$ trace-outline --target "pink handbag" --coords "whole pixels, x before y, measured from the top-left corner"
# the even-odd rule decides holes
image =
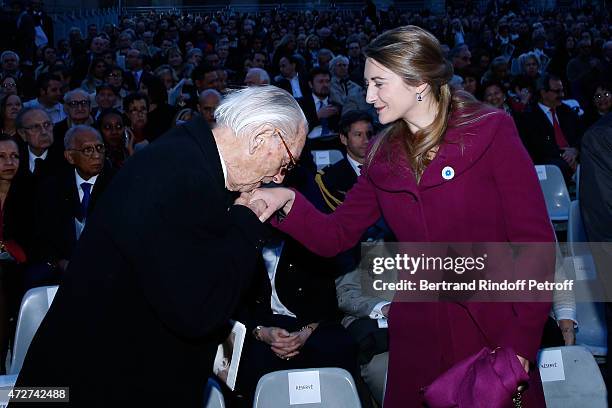
[[[492,408],[521,407],[520,395],[517,391],[519,385],[527,382],[529,378],[512,348],[498,348],[493,352],[490,348],[485,347],[477,353],[456,364],[437,378],[434,382],[424,389],[424,398],[428,406],[432,408]]]

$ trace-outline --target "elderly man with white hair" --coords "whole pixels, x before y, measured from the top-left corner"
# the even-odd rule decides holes
[[[349,59],[344,56],[340,55],[333,58],[330,63],[330,72],[332,76],[330,86],[330,100],[335,103],[344,106],[349,100],[355,103],[358,107],[357,109],[363,110],[369,108],[365,100],[365,94],[363,88],[349,79]]]
[[[93,120],[91,117],[91,97],[85,90],[78,88],[65,93],[63,100],[64,102],[63,109],[66,115],[67,115],[65,119],[59,122],[54,125],[54,138],[57,140],[63,140],[68,130],[74,126],[79,125],[93,125]]]
[[[268,74],[264,69],[260,68],[250,68],[247,73],[245,77],[244,82],[246,86],[270,85],[270,78]]]
[[[99,201],[87,224],[53,303],[30,347],[17,381],[17,386],[70,386],[70,402],[75,406],[157,406],[204,407],[204,389],[212,369],[218,343],[228,334],[226,326],[257,268],[266,234],[263,201],[249,200],[251,191],[265,183],[281,183],[300,155],[306,138],[307,121],[298,104],[288,92],[272,86],[245,88],[227,95],[215,112],[216,126],[212,131],[201,116],[173,129],[127,161]]]

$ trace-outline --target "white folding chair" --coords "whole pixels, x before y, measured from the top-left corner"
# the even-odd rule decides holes
[[[570,199],[566,184],[560,169],[554,165],[540,165],[535,166],[544,196],[549,216],[552,221],[567,221],[569,216]]]
[[[322,169],[327,166],[334,164],[343,159],[344,157],[341,151],[337,150],[313,150],[312,152],[313,158],[318,170]]]
[[[7,374],[18,374],[23,364],[27,351],[34,336],[51,305],[59,286],[47,286],[30,289],[24,296],[20,308],[17,324],[14,345],[13,343],[11,364]]]
[[[288,408],[297,404],[305,404],[309,407],[326,408],[360,408],[361,406],[354,380],[347,371],[339,368],[315,368],[311,369],[278,371],[267,374],[260,379],[256,389],[253,408]]]
[[[549,348],[540,350],[538,357],[538,364],[546,402],[547,408],[573,408],[578,407],[607,408],[607,396],[605,384],[598,366],[590,352],[582,346],[566,346]]]
[[[216,380],[209,378],[205,391],[205,399],[204,397],[205,404],[205,408],[225,408],[225,403],[223,395],[220,386]]]

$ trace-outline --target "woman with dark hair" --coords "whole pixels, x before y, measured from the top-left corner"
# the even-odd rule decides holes
[[[23,106],[20,97],[13,94],[8,94],[0,100],[0,108],[1,132],[14,138],[17,138],[16,119]],[[19,143],[19,140],[15,140]]]
[[[119,169],[128,157],[133,154],[133,146],[134,140],[133,133],[127,129],[124,123],[123,115],[118,110],[112,109],[101,112],[97,123],[97,127],[103,138],[106,149],[106,156],[115,169]]]
[[[608,114],[612,111],[612,84],[601,82],[595,86],[590,103],[586,110],[584,119],[583,120],[585,129],[589,127],[599,120],[599,119]]]
[[[104,83],[105,75],[108,67],[104,59],[95,57],[97,58],[93,58],[90,64],[88,73],[86,77],[82,82],[80,87],[87,92],[91,94],[95,93],[97,87]]]
[[[31,229],[29,221],[33,213],[28,208],[32,201],[30,194],[29,179],[26,174],[18,174],[20,156],[17,144],[11,135],[0,134],[0,361],[5,362],[10,339],[14,333],[15,328],[9,326],[9,319],[16,316],[22,295],[21,272],[23,264],[27,261],[26,252]],[[0,373],[4,373],[4,364],[0,364]]]
[[[258,189],[250,197],[251,201],[262,199],[268,206],[259,219],[264,219],[281,209],[281,217],[272,220],[273,224],[299,241],[319,256],[333,256],[355,245],[367,228],[383,216],[398,241],[412,243],[474,243],[495,242],[510,255],[515,242],[554,242],[554,235],[534,166],[520,139],[512,118],[504,112],[487,106],[465,92],[451,89],[452,65],[445,59],[439,42],[432,34],[416,26],[405,26],[388,31],[374,40],[364,51],[367,58],[364,75],[367,88],[367,101],[376,109],[380,123],[387,126],[373,141],[357,182],[333,214],[323,215],[299,193],[285,188]],[[441,301],[416,302],[412,292],[397,293],[388,313],[389,335],[389,364],[384,407],[389,408],[422,406],[422,390],[455,365],[487,347],[504,356],[517,388],[520,376],[526,379],[531,363],[535,363],[545,322],[551,307],[549,302],[494,303]],[[531,246],[517,248],[516,260],[535,263],[526,273],[533,279],[536,272],[552,277],[554,267],[551,255],[534,257]],[[476,398],[511,405],[514,391],[493,381]],[[538,371],[530,371],[529,387],[523,397],[524,406],[545,406]],[[498,267],[506,262],[492,262]]]
[[[165,133],[173,124],[173,119],[177,110],[168,104],[168,93],[166,87],[159,77],[149,75],[142,78],[140,85],[140,91],[148,96],[149,102],[149,111],[147,115],[147,125],[145,128],[145,133],[150,142]]]

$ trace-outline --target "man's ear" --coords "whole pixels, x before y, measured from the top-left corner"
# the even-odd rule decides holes
[[[275,130],[270,126],[266,125],[260,128],[259,128],[250,135],[248,136],[249,140],[249,154],[253,154],[259,149],[263,148],[269,141]]]
[[[341,133],[340,132],[339,136],[341,143],[345,146],[349,145],[348,144],[348,140],[347,136]]]
[[[67,160],[69,164],[74,165],[75,165],[75,162],[73,158],[73,152],[71,151],[66,150],[65,152],[64,150],[64,156],[66,160]]]

